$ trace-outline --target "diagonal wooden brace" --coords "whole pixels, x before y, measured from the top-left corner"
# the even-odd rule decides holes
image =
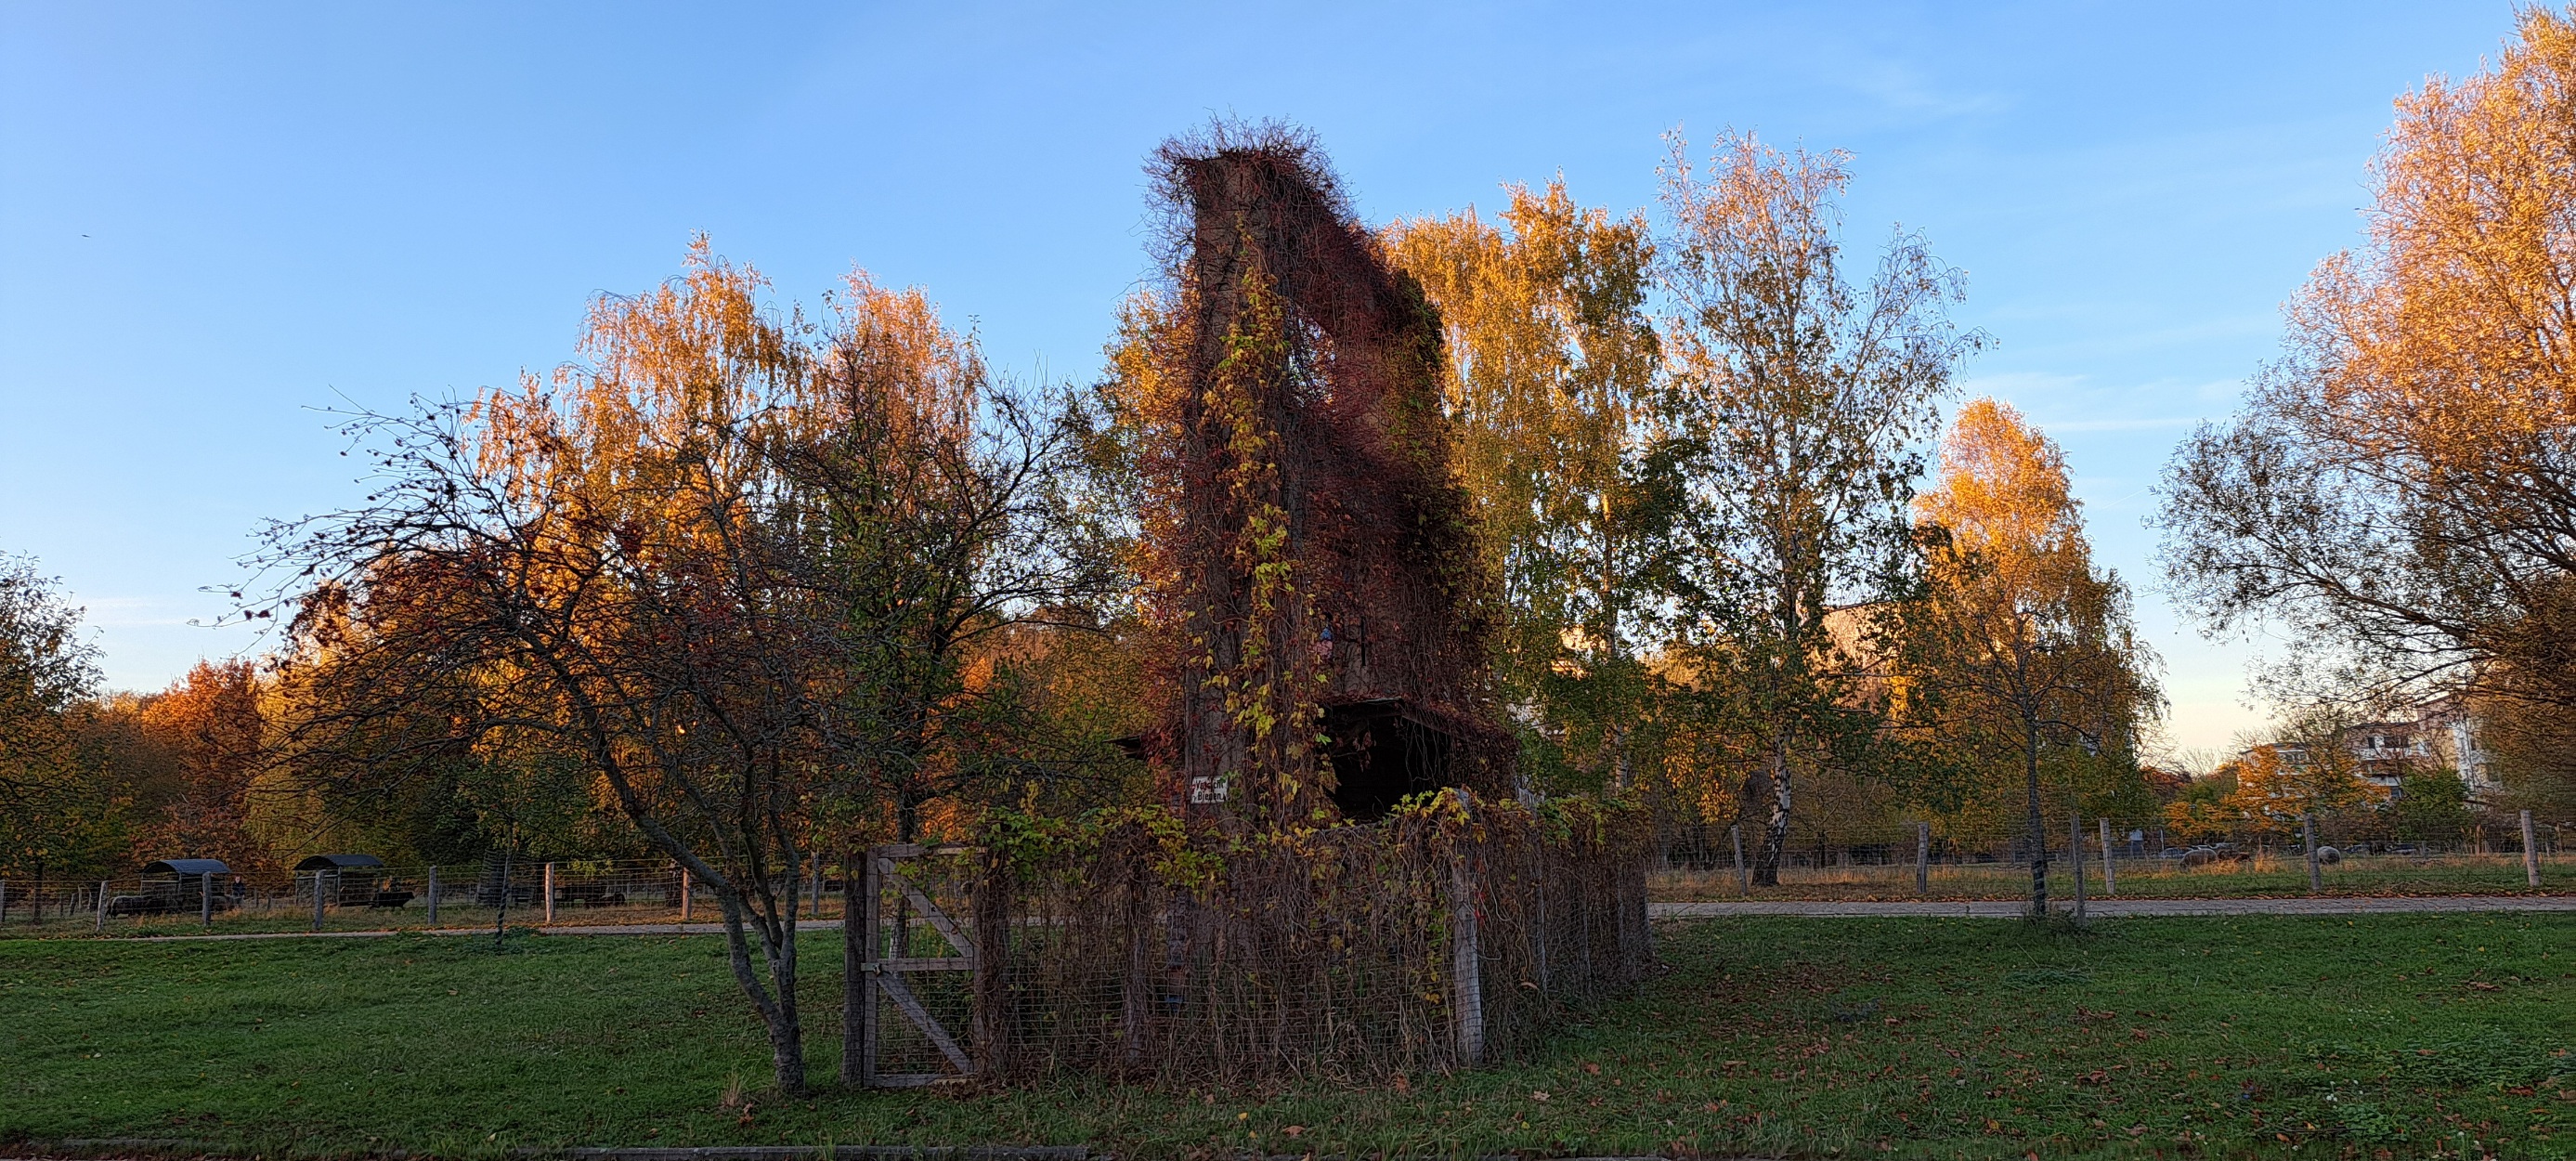
[[[972,1061],[957,1043],[926,1010],[904,982],[900,973],[884,972],[876,976],[880,989],[961,1073],[975,1073]]]

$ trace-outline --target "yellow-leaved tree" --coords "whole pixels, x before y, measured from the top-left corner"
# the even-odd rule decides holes
[[[1926,592],[1895,610],[1897,719],[1969,772],[1968,801],[1992,808],[2018,799],[2032,871],[2032,914],[2047,915],[2048,815],[2055,808],[2142,810],[2145,797],[2134,759],[2139,730],[2160,708],[2152,653],[2130,624],[2127,590],[2115,573],[2094,566],[2063,453],[2010,406],[1990,398],[1967,403],[1942,443],[1938,487],[1916,500],[1918,527],[1927,548]]]
[[[1518,709],[1540,776],[1624,787],[1634,779],[1648,687],[1641,664],[1655,559],[1669,541],[1670,493],[1655,479],[1648,448],[1659,344],[1644,308],[1653,248],[1643,216],[1623,218],[1575,202],[1560,178],[1541,191],[1511,186],[1508,205],[1493,223],[1472,211],[1399,223],[1387,232],[1391,259],[1418,280],[1440,312],[1451,366],[1446,400],[1459,425],[1453,462],[1475,505],[1484,560],[1498,593],[1497,674],[1505,698]]]

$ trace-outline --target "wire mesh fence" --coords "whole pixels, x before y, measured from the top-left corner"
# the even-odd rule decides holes
[[[981,849],[881,848],[857,918],[869,954],[866,1045],[874,1084],[916,1084],[968,1073],[1007,1078],[1068,1072],[1160,1083],[1234,1083],[1287,1076],[1348,1080],[1451,1069],[1526,1048],[1563,1009],[1641,979],[1651,961],[1644,895],[1652,832],[1641,815],[1582,804],[1553,814],[1513,804],[1484,805],[1455,792],[1372,825],[1253,835],[1182,826],[1168,814],[1138,812],[1007,837]]]
[[[1716,899],[1751,894],[1811,898],[2015,898],[2029,894],[2035,851],[2043,855],[2052,896],[2072,893],[2079,866],[2090,894],[2150,897],[2222,897],[2301,894],[2418,895],[2507,893],[2576,889],[2576,855],[2567,854],[2570,827],[2533,822],[2527,834],[2517,818],[2430,836],[2392,834],[2381,819],[2335,815],[2291,816],[2219,826],[2176,827],[2168,818],[2096,818],[2056,814],[2044,819],[2038,843],[2026,823],[1976,825],[1904,820],[1834,831],[1795,826],[1777,856],[1776,884],[1756,885],[1759,835],[1729,826],[1677,825],[1663,830],[1653,893],[1662,900]]]
[[[495,925],[618,926],[715,921],[713,894],[668,860],[531,860],[497,858],[479,863],[297,871],[289,881],[262,887],[234,874],[140,874],[101,879],[0,878],[0,922],[14,933],[140,935],[209,931],[221,933],[491,927]],[[842,883],[817,858],[799,877],[800,911],[807,918],[838,920],[844,898]]]
[[[297,872],[289,882],[259,887],[233,875],[122,875],[107,879],[0,877],[0,924],[14,934],[113,935],[492,927],[496,924],[574,927],[707,923],[718,918],[712,895],[668,860],[537,860],[496,858],[478,863]],[[1667,824],[1652,838],[1650,894],[1665,900],[1718,899],[1746,895],[1828,898],[2013,898],[2028,894],[2032,844],[2024,824],[1975,826],[1900,820],[1868,827],[1793,829],[1780,854],[1776,886],[1749,886],[1758,837],[1721,825]],[[2375,819],[2320,815],[2313,823],[2321,859],[2314,888],[2328,894],[2424,895],[2509,893],[2538,890],[2576,890],[2575,828],[2535,821],[2528,861],[2515,817],[2436,835],[2394,835]],[[2184,830],[2158,818],[2082,818],[2087,889],[2096,894],[2153,897],[2296,895],[2312,891],[2299,820]],[[801,916],[836,923],[846,911],[845,870],[837,858],[816,857],[800,876]],[[2056,814],[2045,825],[2051,892],[2062,897],[2073,890],[2073,818]],[[1069,885],[1053,889],[1092,903],[1107,896]]]

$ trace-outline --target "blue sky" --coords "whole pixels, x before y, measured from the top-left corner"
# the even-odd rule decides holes
[[[1290,118],[1318,132],[1371,221],[1497,203],[1501,184],[1565,175],[1578,199],[1627,209],[1651,202],[1662,132],[1738,129],[1854,154],[1849,223],[1863,248],[1901,221],[1971,280],[1963,318],[1996,341],[1966,369],[1966,390],[2010,399],[2067,446],[2102,558],[2138,586],[2140,620],[2167,659],[2177,741],[2215,747],[2260,715],[2242,705],[2242,665],[2260,646],[2203,642],[2156,587],[2147,487],[2190,422],[2224,415],[2278,338],[2277,309],[2318,259],[2357,240],[2368,163],[2397,96],[2433,74],[2473,72],[2511,30],[2504,0],[2444,4],[1332,5],[72,5],[12,3],[0,10],[0,552],[34,553],[90,609],[113,685],[147,689],[251,639],[187,623],[212,617],[259,520],[324,509],[356,491],[323,407],[470,391],[567,358],[585,299],[669,277],[693,230],[808,301],[852,265],[930,291],[954,321],[976,324],[995,363],[1025,377],[1091,375],[1116,301],[1147,271],[1143,158],[1161,138],[1219,115]]]

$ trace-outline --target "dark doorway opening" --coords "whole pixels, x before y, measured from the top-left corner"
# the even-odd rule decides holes
[[[1450,786],[1449,767],[1454,741],[1450,734],[1408,713],[1402,699],[1389,698],[1325,707],[1321,721],[1337,783],[1331,797],[1347,821],[1361,823],[1382,820],[1405,796]]]

